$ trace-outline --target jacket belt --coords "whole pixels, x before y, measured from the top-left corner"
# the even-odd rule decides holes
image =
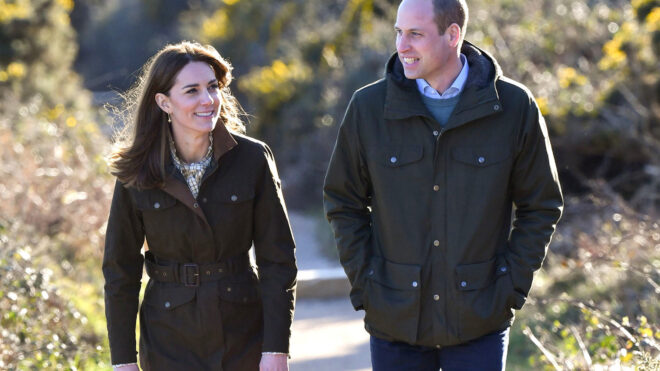
[[[244,272],[251,268],[250,261],[247,254],[243,254],[231,258],[224,261],[210,264],[185,263],[167,262],[159,261],[149,250],[145,254],[145,266],[148,276],[153,279],[160,282],[171,282],[180,283],[186,286],[193,287],[199,286],[201,282],[216,281],[236,273]]]

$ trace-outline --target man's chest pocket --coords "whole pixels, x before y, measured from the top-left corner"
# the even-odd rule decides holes
[[[385,146],[372,148],[368,152],[370,171],[373,173],[372,180],[381,179],[387,182],[394,181],[400,182],[405,180],[422,178],[430,175],[424,165],[424,148],[420,145],[401,145],[399,146]]]

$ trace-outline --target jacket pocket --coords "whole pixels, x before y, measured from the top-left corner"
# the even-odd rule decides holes
[[[417,162],[421,160],[423,156],[423,147],[416,145],[411,145],[407,146],[387,146],[379,148],[375,151],[380,163],[389,168],[397,168]]]
[[[458,298],[456,308],[459,321],[459,338],[463,341],[468,341],[502,328],[509,324],[513,314],[512,305],[513,287],[509,272],[509,268],[506,262],[501,256],[484,262],[456,266],[455,281]]]
[[[509,158],[511,153],[507,146],[503,144],[499,145],[494,145],[475,147],[460,147],[452,149],[452,158],[461,163],[477,167],[488,167],[501,162]]]
[[[365,322],[368,328],[372,328],[377,332],[387,335],[396,340],[412,343],[416,343],[420,308],[420,291],[421,287],[420,274],[421,270],[420,266],[394,263],[378,257],[373,257],[367,275],[367,281],[365,289]]]
[[[258,282],[222,282],[219,286],[219,296],[221,300],[225,302],[246,304],[259,302],[260,296]]]
[[[166,210],[172,208],[176,203],[176,199],[163,191],[157,190],[150,190],[146,191],[142,191],[135,199],[137,209],[143,212],[158,212]]]
[[[189,303],[195,298],[196,294],[195,288],[189,287],[166,287],[165,284],[158,283],[145,292],[144,303],[163,311],[172,311],[185,304]]]
[[[244,344],[250,339],[239,341],[239,339],[246,337],[250,338],[262,332],[263,315],[262,304],[258,280],[253,273],[249,272],[244,275],[242,274],[238,277],[232,277],[233,280],[221,281],[218,286],[218,294],[220,301],[220,319],[224,336],[226,342],[238,342]]]
[[[215,194],[215,201],[228,205],[233,204],[237,205],[252,201],[255,197],[255,191],[253,187],[249,187],[246,185],[239,186],[220,190]]]
[[[209,221],[212,227],[215,231],[222,231],[220,237],[224,244],[235,245],[237,241],[251,241],[252,239],[254,216],[254,206],[256,195],[254,186],[247,184],[228,184],[217,187],[215,191],[208,195],[208,204],[203,206]]]
[[[367,162],[369,170],[372,174],[371,179],[376,189],[388,189],[394,193],[405,192],[400,187],[408,182],[402,180],[420,179],[427,178],[432,176],[432,170],[424,160],[424,149],[422,145],[398,145],[396,146],[386,146],[372,147],[368,149]]]

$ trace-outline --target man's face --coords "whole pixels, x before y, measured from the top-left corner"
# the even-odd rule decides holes
[[[403,65],[405,76],[409,79],[425,79],[431,86],[435,86],[442,78],[452,57],[457,58],[455,47],[451,46],[450,32],[439,33],[437,25],[434,20],[434,10],[431,0],[403,0],[399,7],[395,26],[396,34],[396,45],[399,58]]]

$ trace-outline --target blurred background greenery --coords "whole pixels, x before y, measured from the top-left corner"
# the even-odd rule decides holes
[[[289,206],[320,216],[322,180],[342,114],[354,90],[382,76],[384,63],[394,49],[393,27],[398,0],[283,1],[239,0],[0,0],[0,369],[107,369],[109,360],[104,320],[100,263],[112,182],[104,162],[115,121],[102,104],[116,103],[117,92],[125,91],[133,83],[141,65],[166,43],[184,39],[210,43],[234,64],[237,81],[231,88],[250,115],[249,134],[270,143],[276,153]],[[529,300],[513,328],[509,359],[509,369],[591,369],[618,367],[645,370],[660,369],[660,218],[660,0],[471,0],[467,39],[495,55],[507,75],[526,84],[534,93],[548,123],[566,197],[565,213]],[[319,216],[319,229],[328,230]]]

